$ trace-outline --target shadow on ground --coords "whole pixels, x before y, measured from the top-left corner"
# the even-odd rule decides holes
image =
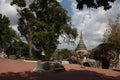
[[[83,70],[69,70],[71,71],[57,72],[43,72],[39,73],[33,72],[21,72],[15,73],[11,72],[5,73],[0,73],[0,80],[120,80],[120,76],[115,77],[109,76],[107,76],[104,74],[97,73],[93,71]]]

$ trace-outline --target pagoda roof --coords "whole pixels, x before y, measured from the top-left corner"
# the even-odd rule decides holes
[[[79,43],[76,49],[77,50],[87,50],[87,49],[82,36],[82,32],[81,31],[80,39]]]

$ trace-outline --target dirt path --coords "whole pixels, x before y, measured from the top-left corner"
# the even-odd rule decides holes
[[[48,72],[36,73],[31,71],[35,68],[36,64],[36,62],[25,62],[22,60],[16,60],[4,59],[0,59],[0,80],[120,80],[120,72],[118,72],[110,70],[103,69],[87,68],[81,68],[81,66],[74,64],[64,65],[66,70],[68,71],[62,72]]]

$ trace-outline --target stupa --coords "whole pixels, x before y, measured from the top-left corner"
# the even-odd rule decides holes
[[[81,32],[79,44],[77,46],[75,50],[75,53],[82,58],[86,55],[88,55],[88,52],[85,44],[83,38],[82,32]]]

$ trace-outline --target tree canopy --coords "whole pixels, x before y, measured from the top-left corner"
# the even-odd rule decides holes
[[[59,59],[65,60],[69,59],[72,54],[71,50],[69,50],[65,48],[64,49],[58,50],[56,50],[52,56],[56,59],[58,59],[61,60]]]
[[[3,16],[1,13],[0,16],[0,48],[2,48],[6,49],[6,48],[14,43],[15,42],[13,41],[20,40],[19,36],[17,35],[15,30],[13,30],[10,26],[10,22],[8,18],[9,17]]]
[[[23,36],[28,40],[30,35],[28,35],[31,31],[31,38],[32,44],[30,45],[34,45],[37,49],[44,49],[45,53],[48,55],[49,55],[54,52],[54,51],[59,43],[58,38],[60,37],[58,36],[64,35],[69,39],[74,39],[76,38],[78,34],[76,29],[71,27],[71,21],[69,16],[67,16],[67,11],[64,9],[62,7],[56,0],[35,0],[31,1],[29,6],[30,7],[26,8],[25,0],[13,0],[11,3],[11,5],[15,4],[20,7],[19,8],[18,11],[21,16],[19,19],[18,26],[19,24],[18,29]],[[30,31],[28,31],[28,28],[30,28]],[[27,23],[27,26],[24,24]]]
[[[107,10],[111,8],[112,7],[109,2],[113,2],[117,0],[76,0],[78,4],[77,3],[77,8],[81,10],[82,10],[84,5],[85,5],[89,8],[94,8],[103,7],[105,11],[106,10]]]

